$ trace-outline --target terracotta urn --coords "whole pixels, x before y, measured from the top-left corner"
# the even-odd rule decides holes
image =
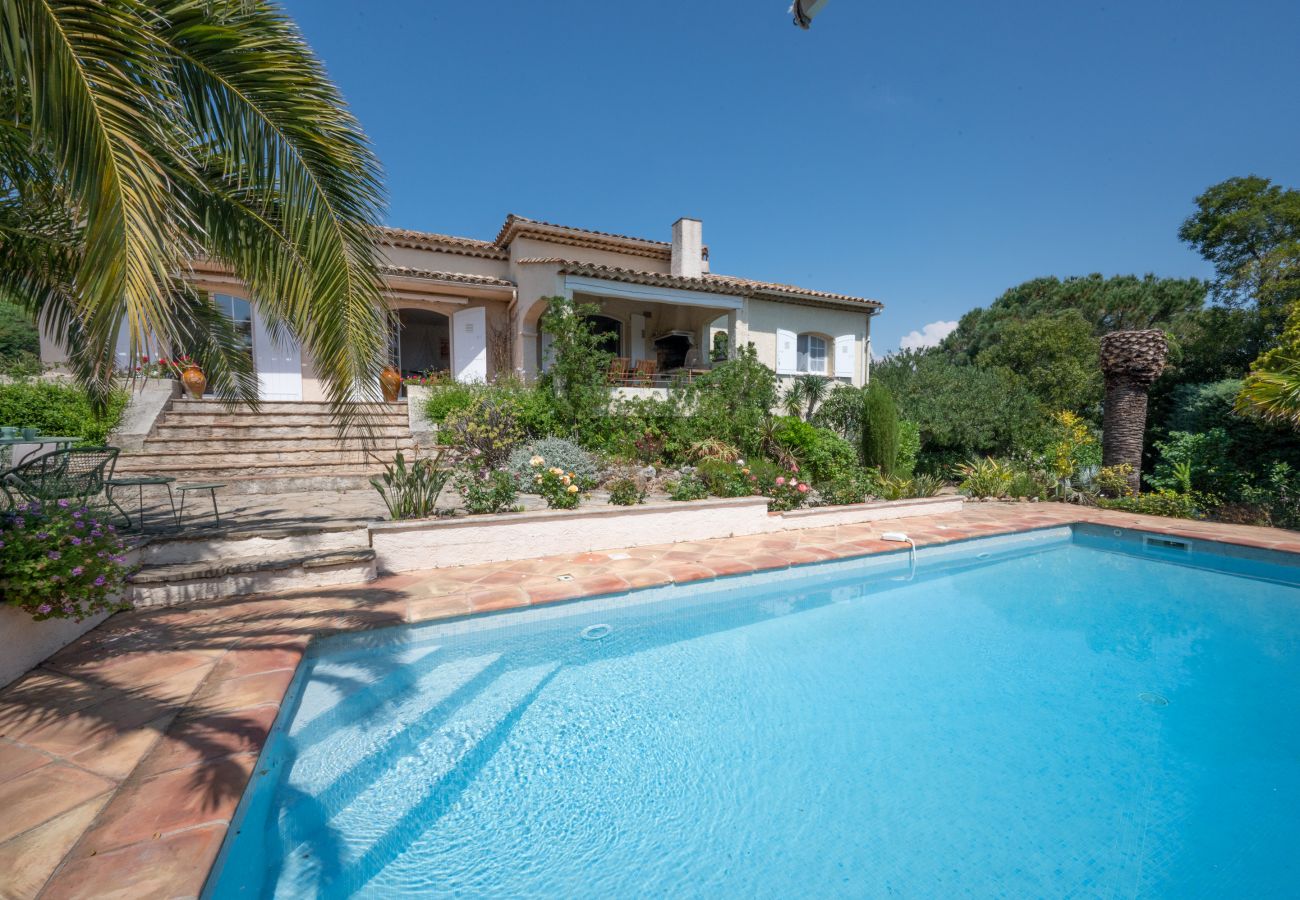
[[[399,396],[402,385],[402,377],[399,371],[392,365],[388,365],[381,372],[379,380],[384,400],[390,403],[396,402]]]
[[[201,399],[207,385],[207,380],[201,368],[195,363],[191,363],[181,372],[180,380],[193,399]]]

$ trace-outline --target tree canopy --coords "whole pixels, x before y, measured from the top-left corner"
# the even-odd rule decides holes
[[[257,385],[234,328],[183,275],[200,256],[230,268],[249,288],[251,299],[275,332],[286,329],[305,344],[340,416],[354,392],[373,388],[386,343],[373,229],[383,202],[379,169],[365,136],[294,24],[269,0],[10,0],[0,4],[0,294],[38,316],[68,345],[73,371],[102,397],[109,387],[119,328],[125,319],[134,348],[153,340],[199,357],[219,394],[255,400]]]

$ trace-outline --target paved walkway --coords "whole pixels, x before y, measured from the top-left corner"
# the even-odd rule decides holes
[[[922,545],[1085,520],[1300,553],[1300,535],[1276,530],[1141,517],[1053,504],[972,504],[957,514],[632,549],[617,555],[606,552],[406,574],[367,584],[117,615],[0,693],[0,897],[171,899],[198,896],[302,653],[311,639],[324,634],[396,625],[881,552],[899,548],[878,540],[883,531],[904,530]]]

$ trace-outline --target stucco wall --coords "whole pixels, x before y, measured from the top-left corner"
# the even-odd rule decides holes
[[[513,261],[529,258],[555,258],[628,268],[638,271],[668,274],[671,262],[667,259],[657,259],[630,253],[581,247],[541,240],[530,237],[518,237],[509,245],[513,269],[519,268]]]
[[[437,251],[403,247],[381,246],[380,250],[392,265],[408,267],[431,271],[481,275],[499,278],[509,278],[509,263],[503,259],[491,259]]]
[[[866,344],[869,334],[869,318],[864,311],[832,309],[757,299],[750,299],[749,304],[749,341],[754,344],[760,361],[772,368],[776,368],[776,334],[778,329],[787,329],[796,333],[813,332],[833,339],[841,335],[851,334],[855,336],[853,384],[859,386],[867,382]],[[834,347],[828,346],[832,371],[834,363]]]

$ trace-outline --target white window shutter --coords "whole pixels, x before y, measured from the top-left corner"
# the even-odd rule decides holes
[[[777,328],[776,336],[777,340],[776,365],[777,374],[795,374],[797,367],[797,336],[795,332]]]
[[[456,379],[463,382],[486,381],[487,375],[486,310],[482,307],[473,307],[455,312],[452,317],[452,367]]]
[[[834,375],[838,378],[853,378],[855,374],[856,338],[854,334],[838,336],[834,342]]]

